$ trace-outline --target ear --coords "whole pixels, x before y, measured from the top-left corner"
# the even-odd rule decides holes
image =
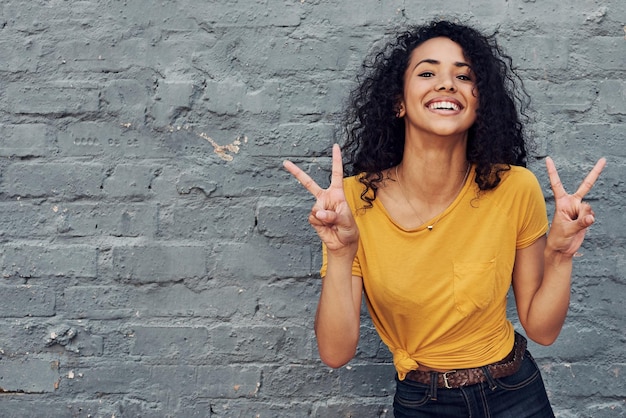
[[[397,118],[402,118],[404,117],[406,113],[406,109],[404,103],[405,102],[401,99],[400,99],[395,107],[395,114]]]

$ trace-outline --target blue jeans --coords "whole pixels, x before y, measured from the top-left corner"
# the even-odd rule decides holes
[[[423,384],[408,380],[399,381],[396,376],[397,387],[394,399],[394,417],[399,418],[419,417],[456,418],[548,418],[554,417],[539,370],[531,354],[527,350],[519,370],[514,375],[494,380],[489,374],[486,382],[454,389],[437,388],[436,384],[432,385]]]

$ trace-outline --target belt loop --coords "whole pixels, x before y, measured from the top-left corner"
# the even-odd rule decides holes
[[[487,366],[482,366],[481,369],[483,372],[489,384],[489,388],[493,391],[497,389],[497,384],[489,371]]]
[[[430,383],[430,395],[431,395],[430,399],[436,401],[437,399],[438,378],[438,373],[436,372],[431,372],[430,375],[431,382]]]

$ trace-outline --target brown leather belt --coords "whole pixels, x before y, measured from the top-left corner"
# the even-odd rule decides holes
[[[457,388],[487,381],[487,377],[484,372],[483,367],[487,369],[492,378],[496,379],[509,376],[515,373],[519,370],[527,345],[527,340],[521,335],[515,332],[515,341],[513,349],[503,360],[478,368],[452,370],[445,372],[424,371],[416,370],[411,371],[406,375],[406,379],[424,384],[431,384],[432,374],[437,375],[437,388]]]

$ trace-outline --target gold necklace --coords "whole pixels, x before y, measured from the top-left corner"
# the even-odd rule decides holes
[[[411,203],[406,194],[398,173],[398,165],[396,165],[395,170],[395,174],[402,194],[404,198],[413,211],[416,217],[417,217],[421,224],[425,223],[419,215],[418,212]],[[463,179],[461,183],[460,187],[454,196],[451,202],[453,202],[460,193],[468,178],[471,166],[471,165],[468,161],[466,171]],[[442,215],[446,209],[444,209],[437,217],[433,223],[427,226],[428,231],[432,231],[434,227],[439,221]]]

